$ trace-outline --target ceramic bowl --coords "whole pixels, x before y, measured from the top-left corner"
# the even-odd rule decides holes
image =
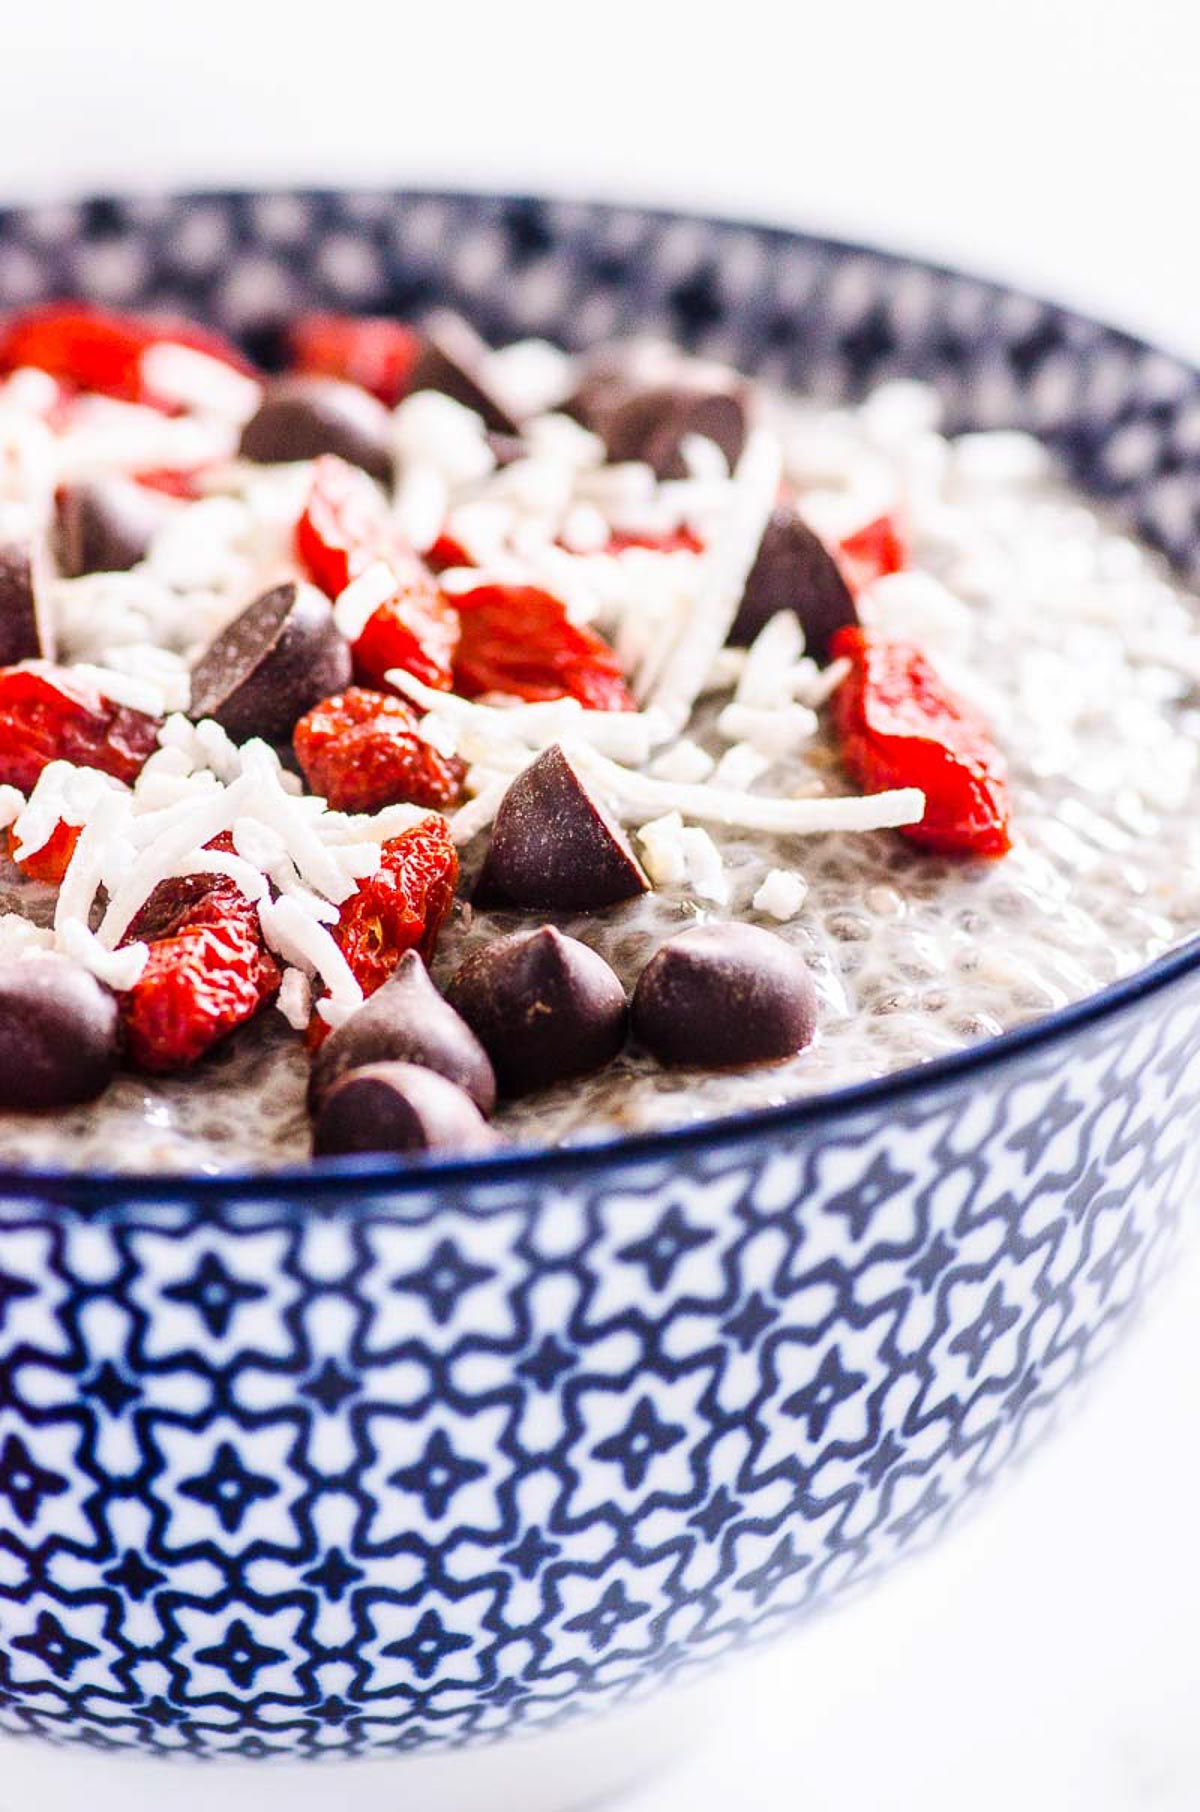
[[[634,1770],[662,1717],[651,1698],[860,1588],[930,1541],[1040,1433],[1119,1334],[1169,1252],[1200,1161],[1200,952],[1193,946],[1085,1003],[916,1071],[795,1106],[620,1144],[401,1170],[363,1160],[280,1176],[139,1180],[15,1174],[0,1179],[0,1731],[0,1806],[62,1812],[93,1806],[256,1809],[286,1791],[293,1812],[351,1790],[360,1809],[564,1808]],[[1023,425],[1046,437],[1071,472],[1189,571],[1200,565],[1200,380],[1187,368],[1105,327],[965,276],[788,232],[627,209],[463,195],[268,194],[97,201],[0,217],[0,306],[60,293],[198,313],[269,354],[280,320],[299,306],[415,313],[449,301],[497,339],[539,332],[575,345],[633,329],[659,330],[773,378],[837,397],[901,372],[936,383],[956,425]],[[368,1759],[349,1787],[327,1769]],[[177,1763],[129,1769],[129,1755]]]

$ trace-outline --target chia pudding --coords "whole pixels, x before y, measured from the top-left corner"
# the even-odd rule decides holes
[[[295,324],[293,375],[265,379],[212,335],[62,306],[17,318],[0,336],[0,825],[0,1162],[99,1169],[220,1171],[298,1163],[316,1149],[463,1150],[595,1140],[763,1107],[906,1068],[1050,1012],[1142,967],[1200,924],[1200,641],[1192,600],[1159,561],[1064,483],[1042,445],[1014,431],[944,436],[932,390],[893,382],[851,408],[774,394],[662,346],[630,345],[576,360],[538,341],[490,351],[453,318],[422,327],[317,317]],[[16,1075],[45,978],[51,1004],[44,1093]],[[731,1000],[755,1003],[742,1024],[711,1025]]]

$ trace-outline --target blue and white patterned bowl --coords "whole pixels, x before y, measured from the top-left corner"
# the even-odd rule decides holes
[[[0,1731],[57,1745],[3,1744],[0,1784],[43,1812],[75,1807],[122,1751],[240,1763],[392,1757],[406,1806],[423,1751],[456,1751],[628,1704],[828,1605],[931,1538],[1049,1422],[1061,1400],[1111,1346],[1169,1251],[1200,1163],[1200,951],[1193,949],[1036,1026],[899,1077],[785,1109],[605,1148],[394,1171],[362,1161],[267,1179],[141,1181],[12,1175],[0,1180]],[[837,396],[900,372],[934,381],[957,424],[1029,426],[1183,568],[1200,571],[1200,378],[1133,340],[1045,304],[928,266],[769,229],[595,206],[451,195],[317,194],[97,202],[0,216],[0,307],[60,292],[195,312],[265,348],[289,311],[315,305],[408,313],[448,300],[498,339],[538,331],[574,344],[637,328],[660,330],[778,379]],[[420,1803],[463,1809],[475,1790],[451,1771]],[[246,1765],[225,1775],[259,1806],[266,1775]],[[182,1808],[198,1772],[182,1770],[169,1788]],[[112,1803],[142,1804],[122,1772]],[[129,1775],[156,1800],[159,1769]]]

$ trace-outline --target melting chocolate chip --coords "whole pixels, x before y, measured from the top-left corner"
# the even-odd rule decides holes
[[[588,910],[606,907],[649,891],[651,886],[624,833],[590,792],[560,746],[554,744],[518,775],[505,794],[494,821],[489,847],[475,889],[474,902],[482,906],[507,905],[553,910]]]
[[[641,973],[633,998],[633,1025],[636,1038],[662,1063],[712,1069],[738,1067],[783,1060],[805,1048],[815,1035],[818,997],[810,973],[798,952],[775,934],[751,925],[714,923],[695,927],[663,945]]]
[[[679,479],[689,474],[682,448],[687,437],[700,436],[717,444],[732,470],[744,448],[747,430],[747,408],[744,388],[738,381],[696,377],[631,394],[611,413],[603,433],[610,461],[642,461],[650,465],[659,479]]]
[[[484,373],[488,347],[466,320],[450,312],[439,312],[426,321],[422,329],[423,344],[410,380],[409,391],[433,390],[448,396],[480,416],[488,430],[503,436],[520,436],[520,424],[496,395],[487,388]]]
[[[318,377],[291,377],[273,383],[256,413],[245,425],[240,440],[241,457],[257,463],[271,464],[310,460],[325,454],[337,455],[387,485],[392,475],[391,426],[389,411],[372,395],[358,386],[337,379]]]
[[[331,605],[321,593],[307,584],[288,581],[263,593],[215,638],[193,667],[190,715],[194,718],[214,717],[237,743],[258,736],[274,743],[288,741],[299,718],[321,700],[347,687],[352,676],[349,646],[337,630]]]
[[[0,667],[39,658],[54,659],[55,639],[44,603],[39,564],[31,544],[20,539],[0,544]]]
[[[466,1092],[485,1116],[494,1110],[497,1084],[487,1052],[469,1026],[440,995],[418,953],[409,950],[401,958],[391,977],[347,1020],[327,1037],[314,1060],[309,1089],[309,1112],[317,1113],[327,1093],[350,1071],[378,1063],[400,1061],[435,1071]]]
[[[315,1156],[378,1152],[416,1153],[441,1151],[467,1154],[488,1151],[498,1142],[471,1097],[437,1072],[404,1062],[379,1062],[348,1072],[324,1097],[314,1126],[313,1147]]]
[[[0,964],[0,1109],[21,1111],[48,1110],[90,1101],[106,1089],[117,1068],[119,1016],[116,996],[84,969],[57,954],[34,952]]]
[[[550,925],[505,936],[479,949],[462,964],[449,985],[448,999],[474,1031],[491,1059],[503,1092],[517,1096],[597,1069],[612,1060],[624,1044],[628,1016],[625,992],[616,974],[596,952]]]
[[[780,506],[771,514],[728,641],[735,646],[749,646],[767,622],[778,612],[790,609],[797,614],[804,630],[807,651],[819,664],[828,661],[830,640],[839,628],[858,622],[854,598],[834,558],[814,532],[791,506]]]
[[[63,485],[56,496],[55,545],[58,566],[64,577],[73,578],[93,573],[128,571],[145,557],[154,534],[170,506],[140,485],[120,477],[108,477]]]

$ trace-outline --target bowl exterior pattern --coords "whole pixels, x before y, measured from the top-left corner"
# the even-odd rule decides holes
[[[951,1074],[909,1077],[869,1104],[690,1134],[652,1150],[565,1154],[480,1181],[401,1178],[388,1190],[188,1189],[98,1198],[86,1184],[0,1189],[0,1731],[85,1746],[239,1758],[396,1752],[493,1737],[643,1694],[858,1588],[936,1533],[1055,1417],[1072,1388],[1111,1346],[1166,1258],[1200,1163],[1200,976],[1183,968],[1170,982]],[[308,305],[411,311],[449,299],[497,335],[541,331],[574,343],[647,326],[833,396],[901,371],[937,382],[958,422],[1028,424],[1051,438],[1079,480],[1106,495],[1183,565],[1199,565],[1200,405],[1192,372],[1120,335],[973,280],[795,235],[636,212],[502,199],[319,195],[104,202],[0,216],[0,306],[80,289],[112,303],[193,308],[267,349],[288,311]]]
[[[1200,1161],[1200,987],[1193,981],[1165,1012],[1160,998],[1057,1049],[1025,1053],[948,1088],[911,1088],[890,1107],[766,1139],[694,1142],[669,1161],[607,1159],[521,1182],[315,1201],[306,1212],[270,1199],[116,1206],[101,1217],[67,1200],[0,1204],[0,1729],[92,1745],[249,1757],[402,1751],[554,1722],[695,1670],[850,1591],[929,1539],[1047,1425],[1062,1397],[1109,1348],[1166,1256]]]

